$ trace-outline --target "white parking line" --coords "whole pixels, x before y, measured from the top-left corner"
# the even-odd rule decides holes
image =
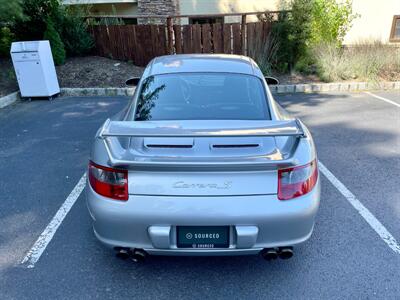
[[[319,169],[325,176],[336,188],[349,202],[375,231],[380,237],[395,253],[400,254],[400,245],[391,234],[384,226],[355,196],[351,191],[347,189],[345,185],[341,182],[319,161]]]
[[[380,96],[374,94],[370,92],[364,92],[367,94],[378,99],[382,100],[386,102],[394,105],[398,107],[400,107],[400,104],[397,103],[393,101]]]
[[[34,268],[35,264],[40,258],[47,246],[49,244],[57,230],[68,213],[76,201],[83,190],[86,184],[86,172],[81,178],[60,208],[59,209],[50,222],[23,259],[21,264],[27,264],[27,268]]]

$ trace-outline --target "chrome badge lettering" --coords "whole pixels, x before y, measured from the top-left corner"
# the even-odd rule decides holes
[[[211,183],[186,183],[183,181],[178,181],[173,184],[173,188],[177,188],[186,189],[192,188],[207,189],[205,188],[212,189],[227,189],[231,188],[232,184],[232,182],[231,181],[227,181],[221,184]]]

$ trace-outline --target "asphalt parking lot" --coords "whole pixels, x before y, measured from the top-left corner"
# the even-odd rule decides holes
[[[53,235],[33,268],[28,268],[29,264],[21,262],[62,205],[69,197],[85,171],[92,137],[105,119],[120,110],[129,100],[125,97],[103,97],[61,98],[52,102],[44,101],[20,102],[0,110],[0,299],[95,298],[219,298],[242,299],[278,298],[289,299],[361,298],[398,299],[400,295],[400,191],[400,92],[300,94],[275,96],[280,104],[307,124],[314,136],[320,160],[332,176],[322,175],[322,190],[321,205],[313,235],[310,240],[295,249],[295,256],[289,260],[278,260],[268,263],[260,257],[151,257],[144,265],[116,259],[112,251],[104,248],[97,242],[92,232],[90,218],[86,208],[84,192],[72,193],[76,201]]]

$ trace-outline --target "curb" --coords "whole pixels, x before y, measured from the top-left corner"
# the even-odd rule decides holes
[[[133,96],[135,89],[136,88],[61,88],[60,96]]]
[[[15,92],[0,98],[0,109],[12,104],[19,100],[20,98],[19,92]]]
[[[134,94],[135,88],[60,88],[60,96],[64,97],[69,96],[131,96]],[[12,104],[21,99],[19,91],[15,92],[0,98],[0,109]]]
[[[378,83],[360,82],[329,83],[298,84],[288,85],[283,85],[269,86],[271,93],[275,93],[279,94],[286,93],[303,93],[326,92],[340,92],[346,91],[353,92],[360,91],[383,90],[400,90],[400,81],[393,82],[382,82]]]
[[[383,90],[400,90],[400,81],[394,82],[383,82],[379,83],[357,82],[333,83],[294,84],[269,86],[271,93],[277,94],[292,93],[307,93],[330,92],[353,92],[360,91]],[[60,96],[131,96],[134,94],[135,88],[61,88]],[[15,92],[1,98],[0,99],[0,109],[5,107],[21,99],[19,92]]]

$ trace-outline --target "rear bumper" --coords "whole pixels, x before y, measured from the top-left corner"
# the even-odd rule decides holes
[[[311,193],[293,200],[279,201],[275,195],[199,197],[147,196],[130,195],[129,200],[125,202],[110,200],[97,194],[87,184],[87,203],[91,215],[96,236],[104,245],[111,247],[117,247],[142,248],[151,254],[160,255],[236,255],[255,254],[264,248],[291,246],[304,242],[311,236],[320,199],[320,185],[319,180]],[[230,226],[230,248],[218,249],[184,249],[176,247],[176,226]]]

